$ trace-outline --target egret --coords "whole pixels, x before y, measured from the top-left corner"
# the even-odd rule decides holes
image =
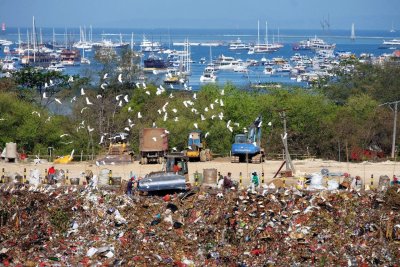
[[[88,97],[86,97],[86,104],[89,105],[93,105],[92,101],[91,103]]]

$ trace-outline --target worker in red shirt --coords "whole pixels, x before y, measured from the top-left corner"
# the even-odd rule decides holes
[[[173,171],[174,173],[178,173],[180,171],[181,167],[179,167],[179,166],[176,162],[173,167]]]
[[[55,177],[56,171],[54,167],[55,166],[51,166],[48,171],[48,182],[51,184],[55,183]]]

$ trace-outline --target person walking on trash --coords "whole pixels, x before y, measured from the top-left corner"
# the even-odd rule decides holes
[[[132,194],[133,185],[134,181],[134,177],[133,177],[128,181],[127,185],[126,194],[129,196],[133,195]]]
[[[361,190],[362,186],[362,181],[360,176],[356,176],[355,179],[354,178],[351,184],[350,188],[356,190],[356,191]]]
[[[256,171],[255,171],[252,173],[251,186],[252,191],[256,191],[254,190],[257,189],[259,186],[259,178]]]
[[[232,185],[233,187],[233,182],[231,177],[231,173],[229,171],[227,175],[228,176],[224,176],[223,183],[223,188],[228,190],[231,189]]]

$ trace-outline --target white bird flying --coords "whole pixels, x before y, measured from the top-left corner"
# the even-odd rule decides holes
[[[140,86],[139,82],[138,82],[135,84],[138,89]]]
[[[81,88],[81,92],[80,90],[82,96],[85,95],[85,92],[83,88]]]
[[[197,123],[193,123],[194,126],[197,130],[198,128],[198,124]]]
[[[172,151],[177,151],[177,149],[178,148],[174,147],[173,146]]]
[[[164,132],[165,134],[169,134],[170,132],[169,131],[165,129]]]
[[[230,126],[226,127],[232,132],[233,132],[233,128]]]
[[[206,120],[206,119],[202,113],[201,115],[201,119],[202,121]]]
[[[86,104],[89,105],[93,105],[92,101],[91,103],[88,97],[86,97]]]
[[[95,97],[98,99],[102,98],[102,94],[101,96],[100,94]]]
[[[148,95],[150,95],[150,91],[148,91],[144,92]]]
[[[212,121],[216,116],[215,114],[211,116]]]
[[[168,114],[167,112],[164,114],[163,121],[166,121],[168,117],[167,113]]]
[[[123,83],[122,78],[122,74],[119,74],[118,77],[118,81],[121,83]]]
[[[125,127],[124,130],[126,131],[130,131],[130,128],[129,127]]]
[[[188,107],[188,103],[185,101],[183,101],[184,106],[187,108]]]
[[[157,139],[156,137],[155,137],[152,138],[156,143]]]
[[[178,116],[177,118],[176,116],[174,119],[175,122],[178,122],[179,120]]]
[[[221,98],[220,100],[219,103],[220,101],[220,106],[224,106],[223,100]]]
[[[176,110],[175,108],[171,110],[175,113],[177,113],[177,109]]]
[[[147,87],[144,81],[142,84],[144,89],[148,88]]]
[[[74,96],[71,100],[70,102],[72,103],[72,102],[76,101],[76,96]]]
[[[55,85],[54,84],[52,80],[50,79],[49,81],[51,86]]]
[[[100,85],[101,89],[105,90],[105,89],[107,85],[107,83],[103,83]]]
[[[212,109],[214,109],[214,104],[212,102],[210,105],[211,110]]]
[[[102,135],[100,139],[99,145],[100,143],[101,145],[104,141],[104,135]]]
[[[49,87],[47,82],[46,81],[44,87],[47,88]]]
[[[174,89],[174,88],[173,84],[171,84],[168,86],[172,89]]]
[[[208,107],[205,107],[204,110],[206,112],[210,111],[209,110]]]
[[[73,76],[69,76],[68,82],[73,82],[74,80]]]
[[[119,101],[121,96],[122,96],[124,95],[120,94],[116,96],[116,100]]]
[[[140,112],[138,112],[137,115],[139,119],[143,117],[142,116]]]
[[[161,116],[162,111],[163,110],[159,109],[157,111]]]
[[[83,107],[80,112],[82,114],[85,109],[88,109],[88,107]]]
[[[62,102],[57,98],[55,98],[55,100],[57,103],[62,104]]]
[[[124,100],[127,104],[129,102],[128,97],[128,95],[126,95],[124,96]]]
[[[210,134],[209,133],[208,131],[205,135],[205,138],[208,138],[206,137]]]
[[[224,116],[222,112],[220,113],[218,114],[220,115],[218,115],[220,119],[221,120],[222,120]]]
[[[128,107],[128,112],[131,112],[132,110],[132,108],[130,107]]]
[[[44,92],[43,95],[43,99],[47,99],[49,97],[46,96],[46,92]]]
[[[236,122],[233,124],[237,127],[240,127],[240,124]]]
[[[221,90],[221,95],[224,95],[224,89]]]
[[[193,99],[197,99],[197,94],[195,92],[193,95]]]
[[[272,126],[272,122],[270,122],[272,121],[268,122],[268,126]]]
[[[95,129],[94,128],[90,128],[89,124],[87,127],[87,128],[89,132],[91,132]]]
[[[103,77],[104,80],[108,78],[108,73],[105,73]]]
[[[173,98],[174,97],[172,93],[170,93],[169,98]]]
[[[122,107],[123,102],[121,101],[123,100],[120,100],[118,106],[121,107]]]
[[[69,136],[69,134],[65,134],[67,133],[60,135],[60,138],[63,138],[65,136]]]
[[[260,128],[262,124],[262,121],[260,121],[257,127]]]

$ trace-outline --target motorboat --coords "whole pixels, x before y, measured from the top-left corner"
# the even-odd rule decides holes
[[[164,59],[160,57],[158,57],[154,54],[150,54],[148,58],[144,60],[144,68],[149,69],[166,69],[168,66]]]
[[[7,57],[3,60],[2,64],[2,68],[0,68],[4,71],[12,71],[16,70],[15,63],[16,62],[9,57]]]
[[[49,68],[48,66],[47,69],[48,71],[52,71],[61,72],[65,70],[65,69],[64,65],[58,62],[54,61],[53,60],[50,64]]]
[[[294,44],[292,47],[293,50],[331,50],[335,49],[336,45],[337,44],[331,44],[327,43],[323,40],[315,36],[314,38],[310,38],[306,40],[303,40],[298,43]]]
[[[217,77],[215,73],[215,68],[212,66],[207,66],[203,72],[203,73],[200,77],[200,82],[204,82],[202,83],[209,82],[215,82],[217,79]]]
[[[140,45],[141,51],[144,52],[159,52],[161,49],[161,44],[158,42],[153,42],[149,40],[143,35],[143,39]]]
[[[234,70],[237,66],[242,65],[244,64],[242,60],[238,59],[238,60],[232,57],[222,55],[218,57],[218,58],[215,62],[215,64],[218,70]]]
[[[236,41],[233,41],[229,43],[229,50],[248,50],[250,49],[250,45],[243,43],[239,37]]]
[[[269,65],[265,66],[263,73],[267,75],[271,75],[275,74],[276,71],[275,70],[272,66],[267,66]]]

